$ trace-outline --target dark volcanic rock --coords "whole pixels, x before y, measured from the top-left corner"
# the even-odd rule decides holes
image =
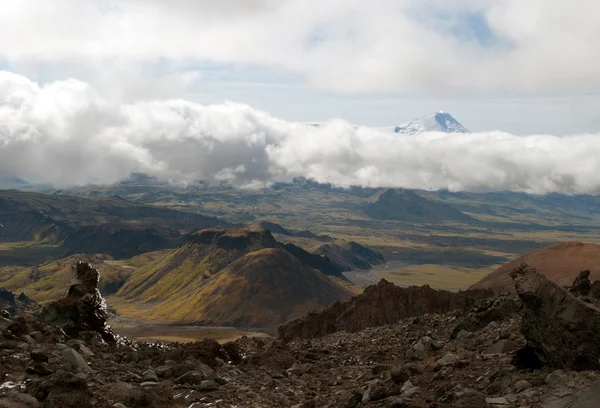
[[[524,303],[522,331],[527,341],[528,347],[535,353],[543,364],[554,367],[579,370],[600,369],[600,313],[599,309],[580,300],[532,268],[524,264],[512,272],[510,276],[514,279],[517,292]]]
[[[74,279],[65,297],[44,306],[43,311],[43,319],[46,324],[55,324],[62,327],[65,332],[72,337],[78,337],[80,332],[93,331],[99,333],[106,342],[115,342],[115,337],[107,323],[107,311],[105,301],[98,289],[99,280],[100,276],[96,268],[88,263],[78,262],[74,267]]]
[[[436,222],[452,220],[463,222],[468,222],[474,219],[451,206],[445,203],[430,200],[420,196],[413,191],[402,189],[389,189],[382,193],[375,202],[368,205],[365,209],[365,213],[372,218],[417,222]]]
[[[472,306],[477,300],[493,295],[493,291],[483,290],[452,292],[433,289],[427,285],[420,287],[413,286],[406,288],[399,287],[385,280],[381,280],[377,285],[372,285],[365,289],[363,293],[345,302],[338,302],[318,312],[313,312],[301,318],[292,321],[279,327],[278,334],[280,339],[287,341],[297,338],[309,339],[319,337],[338,331],[356,332],[365,328],[396,323],[402,318],[422,315],[428,313],[443,313]]]
[[[590,270],[583,270],[575,279],[571,288],[570,287],[570,292],[576,296],[586,296],[590,293],[591,289],[591,282],[589,277],[590,275]]]
[[[459,324],[455,326],[451,335],[451,339],[455,339],[461,330],[472,332],[482,329],[487,326],[490,322],[497,321],[501,321],[509,318],[522,309],[522,302],[515,296],[505,294],[497,296],[483,299],[474,304],[469,313]]]

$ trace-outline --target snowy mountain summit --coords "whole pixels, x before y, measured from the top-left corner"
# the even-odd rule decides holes
[[[461,125],[453,116],[448,113],[440,111],[435,113],[418,118],[409,123],[399,125],[394,128],[395,133],[407,134],[412,135],[424,132],[434,132],[457,133],[469,133],[468,129]]]

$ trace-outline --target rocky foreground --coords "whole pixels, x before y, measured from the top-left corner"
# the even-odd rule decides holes
[[[464,303],[443,314],[432,313],[400,319],[395,323],[353,331],[320,330],[318,338],[299,338],[286,331],[284,339],[245,338],[222,345],[210,340],[188,344],[132,342],[113,334],[105,321],[105,305],[99,293],[94,269],[85,264],[78,264],[76,270],[78,276],[65,299],[45,307],[42,315],[3,312],[0,321],[0,408],[57,407],[183,407],[190,408],[213,407],[433,407],[496,407],[591,408],[600,406],[600,311],[587,275],[583,273],[568,292],[525,265],[516,269],[512,273],[518,295],[498,295]],[[370,289],[379,296],[387,290]]]

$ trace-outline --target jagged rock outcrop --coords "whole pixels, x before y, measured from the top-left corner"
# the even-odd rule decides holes
[[[571,284],[581,271],[589,270],[591,280],[600,280],[600,245],[592,243],[572,242],[563,242],[535,250],[501,266],[473,285],[468,289],[491,289],[498,294],[506,292],[515,293],[515,288],[510,273],[524,263],[532,267],[552,281],[561,286],[566,286]]]
[[[590,293],[592,284],[589,277],[590,275],[590,270],[584,270],[576,277],[569,291],[575,296],[586,296]]]
[[[526,264],[525,263],[511,273],[518,294],[524,305],[523,312],[522,331],[527,341],[527,347],[538,357],[542,364],[553,367],[580,370],[600,370],[600,309],[577,298]]]
[[[278,332],[279,338],[286,341],[296,338],[306,339],[320,337],[338,331],[356,332],[365,328],[395,323],[402,318],[422,315],[428,313],[444,313],[473,305],[477,301],[492,295],[491,291],[483,290],[452,292],[441,290],[435,290],[428,286],[401,288],[383,279],[378,284],[367,287],[363,293],[345,302],[337,302],[320,311],[310,313],[303,317],[292,321],[279,327]]]
[[[45,305],[42,312],[44,323],[60,326],[69,336],[76,338],[80,332],[93,331],[99,333],[104,341],[115,342],[115,337],[107,322],[107,312],[106,303],[98,288],[100,276],[98,271],[90,264],[79,261],[74,266],[74,278],[65,297]]]
[[[13,293],[9,291],[4,289],[0,289],[0,310],[2,310],[9,314],[20,314],[26,311],[29,312],[36,313],[40,311],[40,307],[35,301],[31,299],[23,293],[17,296]]]

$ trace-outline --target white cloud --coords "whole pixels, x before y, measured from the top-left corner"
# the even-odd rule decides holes
[[[597,45],[600,5],[596,0],[398,0],[235,0],[201,1],[123,0],[117,2],[100,0],[55,0],[51,2],[0,0],[0,57],[15,65],[39,64],[86,65],[102,68],[122,64],[146,64],[150,62],[165,61],[186,66],[205,60],[246,65],[255,65],[297,73],[314,87],[344,92],[412,91],[477,93],[481,91],[504,90],[531,92],[587,92],[600,90],[600,49]],[[480,13],[500,45],[482,46],[476,41],[450,35],[448,29],[461,28],[463,13]],[[442,21],[437,17],[442,11],[446,18]]]
[[[507,190],[537,192],[600,193],[600,135],[578,135],[565,137],[538,135],[522,137],[500,132],[461,134],[430,133],[414,136],[401,136],[387,131],[353,126],[341,120],[331,121],[320,127],[280,120],[266,113],[241,104],[200,105],[182,100],[124,103],[111,102],[86,83],[74,80],[55,82],[41,86],[20,75],[0,71],[0,179],[15,176],[61,184],[110,183],[126,177],[132,172],[144,172],[164,179],[225,181],[241,187],[255,188],[301,176],[338,185],[391,186],[415,188],[463,190]]]

